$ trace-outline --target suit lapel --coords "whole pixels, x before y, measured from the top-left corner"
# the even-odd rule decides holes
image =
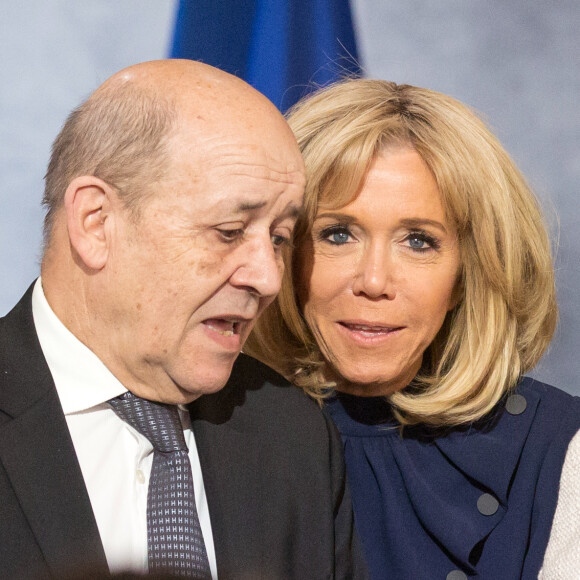
[[[106,569],[106,560],[89,499],[67,426],[53,382],[34,331],[30,303],[31,288],[24,298],[4,320],[0,342],[0,407],[3,415],[0,421],[0,460],[7,474],[28,524],[49,567],[54,574],[64,566],[82,569]]]
[[[45,401],[41,401],[23,415],[7,423],[0,430],[0,459],[11,482],[26,518],[51,571],[56,573],[65,564],[72,569],[85,569],[100,568],[105,562],[104,553],[88,496],[59,402],[55,397],[47,397]]]
[[[261,497],[264,490],[259,472],[261,463],[260,456],[262,447],[256,434],[234,430],[228,424],[218,423],[203,418],[203,412],[194,412],[192,417],[195,436],[203,474],[204,485],[207,496],[217,561],[218,576],[222,578],[234,577],[256,580],[262,578],[263,547],[265,546],[263,520],[260,514]]]

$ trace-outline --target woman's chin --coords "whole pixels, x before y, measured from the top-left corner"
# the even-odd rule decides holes
[[[349,379],[348,382],[338,383],[336,389],[338,391],[352,395],[364,397],[388,396],[399,389],[394,385],[381,381],[363,380],[359,379]]]

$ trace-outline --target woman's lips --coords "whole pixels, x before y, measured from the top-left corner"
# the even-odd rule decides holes
[[[399,329],[400,327],[396,327],[383,325],[350,323],[345,322],[341,322],[342,325],[350,329],[350,330],[357,331],[375,333],[375,332],[384,333]]]
[[[365,342],[378,341],[392,336],[405,328],[402,326],[397,326],[354,322],[338,321],[339,326],[347,331],[348,335],[357,340]]]

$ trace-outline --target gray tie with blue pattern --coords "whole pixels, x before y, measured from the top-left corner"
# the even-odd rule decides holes
[[[109,401],[117,415],[148,439],[154,447],[153,461],[148,491],[147,511],[149,572],[168,573],[182,577],[211,580],[211,574],[196,507],[190,462],[177,407],[143,399],[128,392]]]

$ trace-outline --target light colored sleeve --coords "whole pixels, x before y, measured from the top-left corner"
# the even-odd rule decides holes
[[[580,579],[580,430],[571,441],[568,448],[562,472],[557,506],[542,568],[538,576],[539,580],[567,580]]]

